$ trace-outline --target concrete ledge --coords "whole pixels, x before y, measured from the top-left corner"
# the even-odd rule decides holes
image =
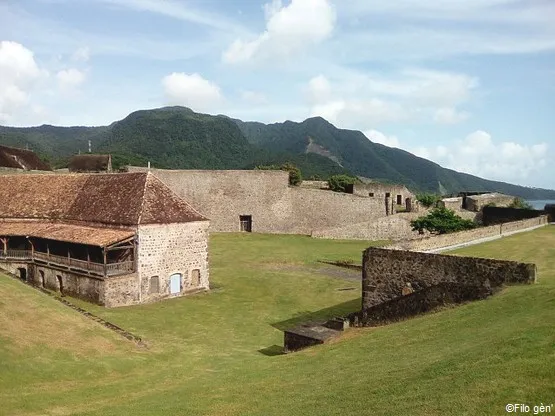
[[[331,329],[321,325],[316,324],[314,325],[303,325],[284,331],[284,352],[286,353],[296,351],[316,345],[323,344],[329,340],[338,336],[342,332],[337,330]]]

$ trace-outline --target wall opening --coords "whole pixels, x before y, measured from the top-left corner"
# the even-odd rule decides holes
[[[153,276],[150,278],[149,285],[149,294],[158,294],[160,290],[159,289],[159,276]]]
[[[18,268],[19,276],[21,280],[26,281],[27,281],[27,272],[26,268]]]
[[[403,203],[402,195],[397,195],[397,205],[402,205]]]
[[[179,273],[177,273],[170,276],[170,293],[173,294],[177,294],[181,292],[182,275]]]
[[[193,271],[192,269],[191,277],[192,285],[195,286],[200,286],[201,282],[200,275],[200,270],[198,269],[194,269]]]
[[[250,215],[240,215],[240,228],[242,232],[252,232],[252,216]]]
[[[43,270],[39,270],[40,279],[41,287],[45,288],[45,275]]]
[[[385,195],[386,198],[390,198],[391,197],[391,193],[389,192],[388,191]]]
[[[62,277],[61,275],[57,275],[56,277],[58,285],[58,289],[61,295],[64,296],[64,287]]]
[[[374,192],[369,192],[369,196],[368,194],[369,197],[374,197]]]

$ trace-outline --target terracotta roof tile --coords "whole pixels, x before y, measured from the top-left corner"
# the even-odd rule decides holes
[[[0,175],[0,218],[25,219],[42,219],[66,221],[77,221],[126,226],[139,224],[201,221],[207,220],[150,173],[122,173],[120,174],[104,174]]]
[[[49,239],[68,242],[92,245],[103,247],[122,241],[135,235],[135,231],[131,230],[82,226],[57,222],[49,222],[42,220],[37,221],[0,221],[0,236],[26,236]]]
[[[28,170],[44,170],[48,171],[52,170],[50,166],[41,160],[33,151],[5,146],[0,146],[0,167]]]

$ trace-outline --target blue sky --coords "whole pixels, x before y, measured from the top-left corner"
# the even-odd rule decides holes
[[[320,114],[338,127],[361,130],[373,141],[400,148],[435,161],[447,167],[488,178],[532,186],[555,188],[555,15],[555,0],[400,0],[385,2],[361,0],[285,0],[281,1],[229,0],[2,0],[0,10],[0,124],[22,126],[46,124],[67,125],[105,125],[122,118],[134,110],[181,104],[198,111],[265,122],[298,121]]]

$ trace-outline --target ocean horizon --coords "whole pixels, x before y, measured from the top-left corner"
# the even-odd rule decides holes
[[[555,204],[555,200],[529,200],[525,201],[527,202],[535,209],[539,210],[543,210],[546,204]]]

